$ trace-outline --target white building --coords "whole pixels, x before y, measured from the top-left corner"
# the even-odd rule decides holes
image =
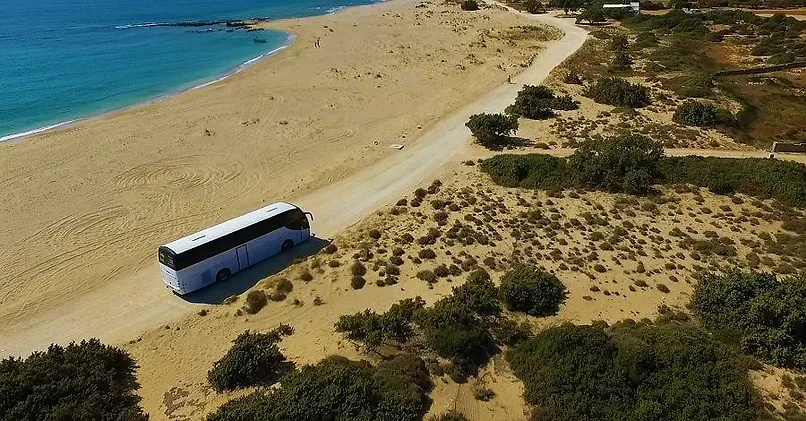
[[[640,2],[629,2],[631,3],[615,4],[603,4],[602,8],[606,10],[609,9],[620,9],[629,11],[636,14],[640,13]]]

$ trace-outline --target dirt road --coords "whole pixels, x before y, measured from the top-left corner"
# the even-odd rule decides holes
[[[587,37],[587,32],[575,26],[572,20],[543,15],[530,15],[531,19],[557,27],[566,34],[562,39],[554,42],[537,57],[534,63],[519,75],[512,77],[512,82],[500,86],[441,121],[419,137],[412,147],[401,150],[398,154],[344,180],[293,201],[317,215],[313,227],[318,238],[330,237],[358,221],[364,216],[387,203],[400,197],[420,183],[435,177],[444,169],[443,164],[454,160],[469,146],[469,132],[464,125],[470,115],[481,112],[500,112],[511,103],[523,84],[536,84],[542,81],[551,70],[580,47]],[[163,324],[194,311],[200,303],[212,303],[208,296],[202,295],[191,302],[175,296],[163,287],[156,262],[145,267],[123,282],[64,303],[60,307],[8,328],[0,341],[0,355],[25,355],[34,350],[43,349],[53,342],[61,343],[96,336],[109,344],[135,338],[140,332]]]

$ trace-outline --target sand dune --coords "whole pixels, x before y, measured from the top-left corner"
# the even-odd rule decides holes
[[[467,14],[454,7],[403,0],[366,7],[349,9],[335,15],[272,23],[272,27],[292,30],[298,42],[277,55],[225,81],[157,103],[0,146],[0,165],[4,170],[2,184],[7,200],[0,213],[0,269],[8,279],[0,287],[0,334],[4,338],[1,353],[23,353],[55,340],[62,341],[90,335],[113,341],[189,311],[190,306],[162,289],[152,254],[159,244],[278,199],[297,199],[318,188],[344,179],[378,161],[401,152],[388,147],[395,142],[414,148],[419,142],[439,142],[439,135],[415,141],[436,122],[523,69],[546,41],[557,36],[557,30],[522,31],[534,21],[495,8]],[[335,196],[311,196],[310,204],[325,202],[338,215],[344,206],[332,201]],[[332,235],[339,226],[319,227],[319,232]],[[379,203],[372,201],[361,212],[368,212]],[[355,221],[362,214],[344,213]],[[424,156],[451,148],[428,150]],[[320,36],[322,48],[312,46]]]

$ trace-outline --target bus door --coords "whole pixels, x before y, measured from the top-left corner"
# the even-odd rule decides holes
[[[236,253],[240,270],[246,269],[249,265],[249,260],[247,246],[243,245],[236,248]]]

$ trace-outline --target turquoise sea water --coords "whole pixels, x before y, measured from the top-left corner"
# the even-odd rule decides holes
[[[218,78],[235,70],[248,61],[277,49],[289,41],[286,33],[271,31],[228,31],[224,25],[205,27],[175,27],[153,26],[148,24],[232,19],[301,17],[328,13],[342,7],[371,3],[375,0],[0,0],[0,141],[13,135],[109,111],[190,88]],[[267,43],[254,43],[253,38],[265,38]]]

